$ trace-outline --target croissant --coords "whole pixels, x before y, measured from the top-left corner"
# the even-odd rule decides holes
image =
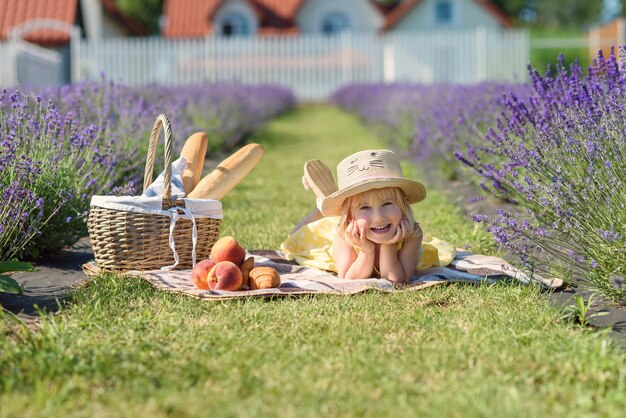
[[[241,271],[242,271],[243,281],[242,288],[244,289],[248,289],[249,287],[249,276],[250,272],[254,267],[254,257],[249,257],[239,266]]]
[[[278,288],[281,283],[280,275],[274,268],[261,266],[252,269],[249,274],[249,288],[252,290],[259,289],[274,288]]]

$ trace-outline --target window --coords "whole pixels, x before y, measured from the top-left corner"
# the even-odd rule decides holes
[[[331,12],[324,16],[322,20],[321,27],[321,33],[328,35],[338,34],[346,30],[351,30],[351,26],[350,22],[348,18],[344,13],[336,12]]]
[[[437,1],[435,4],[435,19],[437,23],[450,23],[452,20],[452,1]]]
[[[250,35],[250,26],[247,18],[243,14],[235,13],[229,13],[221,20],[220,24],[221,34],[225,36],[245,36]]]

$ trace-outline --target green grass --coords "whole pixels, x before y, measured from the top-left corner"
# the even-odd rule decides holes
[[[380,146],[372,136],[367,135],[363,127],[347,116],[337,117],[338,112],[325,107],[311,106],[305,109],[287,115],[271,123],[265,131],[251,138],[249,142],[258,142],[263,144],[266,150],[265,156],[250,175],[223,199],[225,218],[223,224],[222,235],[234,235],[247,249],[278,248],[295,225],[313,208],[315,203],[313,193],[303,189],[301,180],[304,163],[310,159],[321,159],[333,169],[341,159],[355,151],[355,147],[367,148]]]
[[[591,55],[588,47],[570,46],[572,47],[531,47],[530,56],[530,63],[532,67],[537,69],[541,75],[545,75],[548,63],[554,72],[558,56],[562,53],[565,57],[565,62],[568,68],[578,58],[579,64],[585,73],[591,62]],[[586,32],[574,29],[552,28],[532,28],[530,31],[531,44],[539,42],[544,39],[565,39],[563,40],[584,38],[587,36]],[[593,53],[594,59],[596,54]]]
[[[593,333],[562,321],[561,315],[536,288],[506,285],[455,285],[393,293],[371,292],[354,296],[323,296],[262,300],[257,299],[210,302],[159,292],[145,282],[104,275],[74,294],[70,304],[57,315],[44,315],[39,331],[27,331],[8,315],[0,316],[0,416],[40,417],[207,416],[247,417],[368,416],[531,416],[621,416],[626,406],[626,357],[601,333]],[[328,106],[302,108],[273,122],[253,140],[265,144],[267,156],[244,182],[225,198],[224,234],[233,234],[248,248],[276,248],[313,202],[312,193],[303,191],[300,180],[303,161],[317,157],[334,167],[341,158],[362,148],[383,147],[354,118]],[[441,193],[430,189],[428,200],[415,206],[417,218],[435,235],[486,253],[491,246]]]

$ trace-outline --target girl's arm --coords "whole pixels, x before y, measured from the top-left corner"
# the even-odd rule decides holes
[[[418,232],[405,239],[399,252],[395,243],[381,245],[380,254],[380,263],[381,277],[384,277],[391,281],[401,284],[408,283],[411,279],[419,262],[422,239],[423,234],[421,229],[418,225]]]
[[[371,277],[374,269],[375,253],[375,248],[372,244],[371,248],[363,248],[357,253],[349,242],[342,237],[340,233],[336,233],[334,244],[334,256],[338,277],[349,279],[362,279]]]

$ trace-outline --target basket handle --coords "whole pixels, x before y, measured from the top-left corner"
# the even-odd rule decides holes
[[[143,187],[144,192],[152,182],[154,164],[156,156],[156,152],[160,131],[162,126],[164,127],[165,139],[165,158],[164,181],[164,191],[163,198],[164,202],[171,200],[172,161],[172,134],[170,121],[165,114],[160,114],[156,120],[151,133],[149,147],[146,162]]]

